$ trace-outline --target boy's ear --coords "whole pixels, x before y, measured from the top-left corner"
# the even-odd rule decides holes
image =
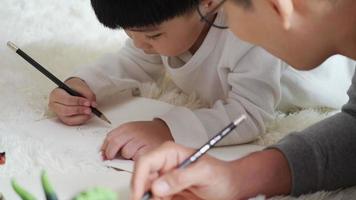
[[[205,11],[206,12],[208,12],[214,9],[214,7],[215,9],[218,1],[214,0],[200,0],[200,4]]]
[[[291,25],[291,17],[294,9],[293,0],[268,0],[271,5],[274,9],[277,15],[280,17],[281,21],[282,24],[285,29],[289,29]]]

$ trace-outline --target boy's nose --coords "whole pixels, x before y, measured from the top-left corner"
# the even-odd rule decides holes
[[[149,43],[145,41],[144,36],[140,35],[130,31],[125,31],[130,38],[132,39],[135,46],[137,48],[144,50],[148,50],[152,49],[152,47]]]

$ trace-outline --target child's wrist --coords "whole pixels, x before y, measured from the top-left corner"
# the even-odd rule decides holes
[[[159,118],[154,118],[152,121],[159,124],[163,129],[165,129],[164,133],[165,132],[168,133],[169,137],[169,140],[174,141],[172,134],[169,127],[164,120],[163,120]]]
[[[155,118],[151,121],[161,124],[163,126],[164,126],[168,129],[169,129],[168,125],[165,123],[166,122],[159,118]]]

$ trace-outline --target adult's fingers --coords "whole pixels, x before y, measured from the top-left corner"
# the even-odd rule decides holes
[[[152,187],[152,192],[157,196],[162,197],[171,196],[179,193],[191,187],[197,186],[208,183],[210,178],[212,167],[206,163],[204,165],[201,160],[200,163],[196,163],[184,169],[176,169],[163,175],[153,182]]]
[[[155,173],[160,173],[158,174],[164,173],[178,166],[180,162],[181,162],[191,154],[194,150],[187,148],[183,147],[172,142],[166,142],[160,147],[142,156],[135,162],[134,169],[134,173],[131,184],[132,184],[132,200],[139,200],[145,192],[146,186],[149,179],[150,174]]]

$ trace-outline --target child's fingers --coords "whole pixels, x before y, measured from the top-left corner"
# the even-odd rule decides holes
[[[91,101],[96,101],[96,96],[85,82],[79,79],[72,79],[72,81],[69,81],[70,85],[70,87],[74,90],[78,92],[83,96]],[[75,82],[72,82],[73,81]]]
[[[78,90],[79,93],[86,98],[92,102],[96,102],[96,96],[89,88],[85,88],[85,89]]]
[[[102,156],[104,160],[108,160],[107,156],[106,155],[106,150],[108,147],[108,145],[110,141],[108,136],[110,135],[108,133],[106,137],[104,140],[102,145],[100,149]]]
[[[106,137],[100,149],[102,156],[103,160],[108,160],[108,159],[106,155],[106,150],[108,147],[109,141],[107,137]]]
[[[78,125],[80,125],[84,123],[90,119],[92,117],[89,115],[75,115],[77,116],[63,117],[59,117],[60,120],[64,123],[71,126]]]
[[[108,142],[107,148],[105,150],[105,155],[108,160],[110,160],[114,159],[117,154],[124,145],[132,140],[131,138],[123,137],[120,136],[122,135],[116,135],[116,137],[115,138],[109,137]]]
[[[80,105],[89,107],[92,104],[91,101],[83,97],[81,97],[73,96],[69,94],[64,90],[60,88],[54,89],[50,96],[50,102],[64,104],[64,105],[73,106]]]
[[[100,149],[103,153],[107,147],[109,142],[107,141],[109,140],[105,139]]]
[[[119,151],[121,147],[121,146],[116,145],[114,142],[109,142],[107,148],[105,150],[105,155],[106,159],[110,160],[114,159],[114,158]]]
[[[92,112],[90,107],[82,106],[69,106],[58,103],[54,103],[52,106],[53,111],[60,117],[69,117],[79,115],[90,115]]]
[[[97,103],[96,101],[92,101],[91,106],[95,108],[99,105]]]
[[[126,158],[127,159],[132,159],[134,157],[141,147],[145,146],[142,142],[136,139],[134,139],[124,145],[121,149],[121,153],[122,157]]]

